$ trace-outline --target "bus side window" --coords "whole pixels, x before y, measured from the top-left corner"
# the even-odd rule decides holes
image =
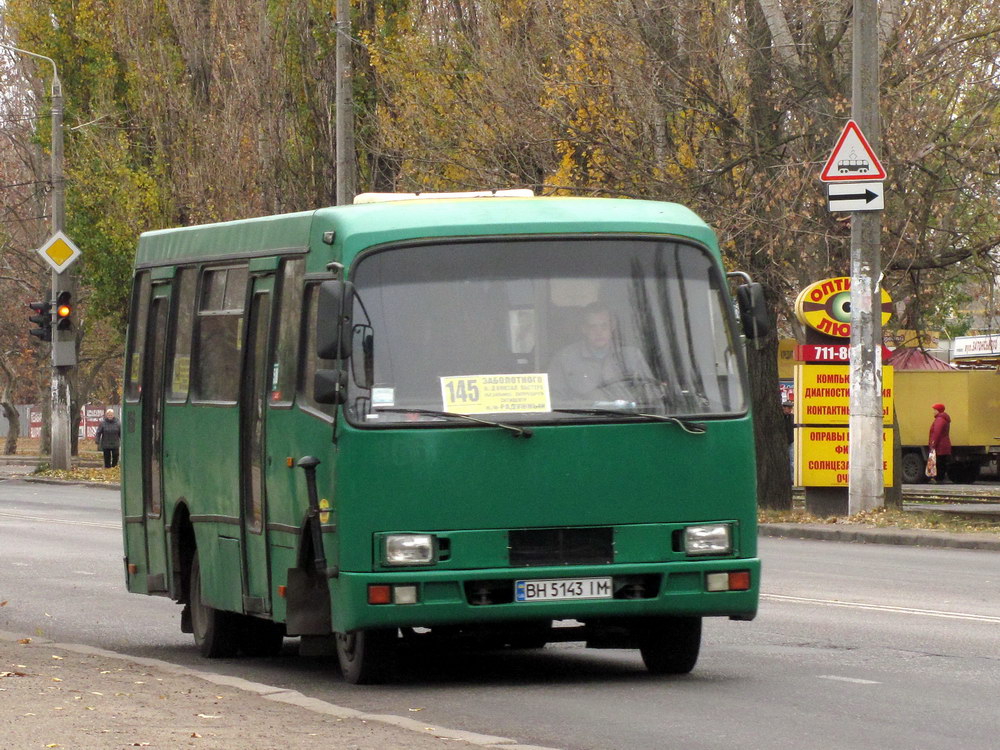
[[[192,388],[194,400],[232,403],[237,401],[240,383],[240,363],[243,317],[247,280],[247,266],[235,266],[220,268],[205,269],[202,278],[201,301],[199,306],[196,359]]]
[[[298,370],[298,348],[300,336],[300,323],[302,314],[303,280],[305,265],[305,258],[293,258],[284,260],[279,292],[280,300],[279,326],[271,371],[270,398],[271,405],[289,405],[294,398],[296,381]]]
[[[306,288],[306,301],[303,309],[302,330],[299,359],[301,364],[298,390],[300,397],[300,405],[319,411],[332,417],[335,407],[331,404],[320,404],[314,400],[314,377],[317,369],[328,369],[336,367],[336,361],[321,359],[315,354],[316,320],[319,283],[313,283]]]
[[[141,393],[142,371],[142,354],[145,348],[146,316],[149,305],[150,291],[150,275],[148,271],[139,274],[135,277],[132,294],[130,319],[126,365],[127,369],[125,395],[125,400],[134,402],[139,400]]]
[[[183,402],[187,399],[190,384],[192,331],[194,315],[195,285],[197,277],[197,269],[190,267],[179,269],[175,285],[175,334],[173,344],[172,360],[170,365],[167,397],[168,401]]]

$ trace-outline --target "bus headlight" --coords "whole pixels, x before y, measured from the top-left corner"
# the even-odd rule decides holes
[[[684,550],[687,555],[693,556],[730,554],[732,550],[732,524],[712,524],[686,527],[684,531]]]
[[[435,563],[435,536],[430,534],[392,534],[384,537],[383,559],[386,565],[395,566],[426,565]]]

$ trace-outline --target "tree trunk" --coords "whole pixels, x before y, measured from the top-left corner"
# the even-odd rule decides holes
[[[753,341],[748,344],[747,354],[750,378],[751,398],[753,407],[756,450],[758,506],[769,509],[788,510],[792,508],[791,477],[788,456],[788,448],[778,385],[777,358],[778,340],[776,336],[770,336],[760,343],[760,349]]]
[[[5,442],[4,455],[15,455],[17,451],[17,444],[20,431],[20,421],[19,414],[16,408],[6,400],[0,402],[0,406],[7,421],[8,427],[8,431]]]

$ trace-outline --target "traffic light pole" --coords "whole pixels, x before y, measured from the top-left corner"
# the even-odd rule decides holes
[[[65,470],[71,467],[71,403],[69,383],[67,376],[69,368],[56,366],[54,357],[51,376],[51,468]],[[52,208],[52,234],[64,230],[65,210],[63,163],[63,100],[60,83],[53,63],[54,75],[52,91],[51,120],[52,145],[51,152]],[[53,270],[51,275],[52,299],[56,300],[61,292],[74,292],[72,272],[58,272]],[[60,346],[75,345],[75,332],[63,330],[55,325],[52,334],[53,355]]]
[[[5,44],[0,47],[41,59],[52,65],[53,73],[51,92],[51,185],[52,203],[51,218],[52,234],[63,231],[65,216],[63,157],[63,98],[57,66],[54,60],[40,54]],[[64,470],[71,467],[71,431],[69,382],[67,376],[70,366],[56,366],[53,358],[50,393],[51,405],[50,437],[51,443],[50,468]],[[51,272],[51,300],[55,300],[61,291],[75,292],[72,273]],[[75,333],[70,330],[59,330],[53,325],[51,342],[53,354],[72,340],[75,347]]]

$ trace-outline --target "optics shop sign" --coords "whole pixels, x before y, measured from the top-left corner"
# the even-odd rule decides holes
[[[797,484],[801,486],[824,487],[848,485],[849,457],[849,432],[846,427],[838,428],[819,426],[804,426],[797,429],[802,433],[802,439],[796,443],[795,467]],[[892,484],[892,461],[893,433],[892,429],[883,429],[883,480],[886,487]]]
[[[800,364],[795,367],[795,459],[796,483],[802,486],[846,486],[848,482],[849,452],[850,380],[850,368],[843,365]],[[885,484],[892,485],[892,448],[893,440],[892,419],[894,378],[892,366],[884,366],[882,370],[883,428],[883,469]]]
[[[827,336],[838,338],[851,338],[851,277],[836,277],[815,282],[801,291],[796,300],[794,310],[799,322],[811,329]],[[889,321],[892,313],[892,301],[885,289],[880,289],[882,321],[883,326]]]

